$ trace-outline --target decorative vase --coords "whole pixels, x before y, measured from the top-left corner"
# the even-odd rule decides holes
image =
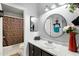
[[[77,52],[77,48],[76,41],[76,33],[74,32],[70,32],[70,36],[69,45],[69,50],[73,52]]]

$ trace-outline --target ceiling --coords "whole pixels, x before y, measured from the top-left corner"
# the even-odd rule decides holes
[[[19,14],[23,14],[23,11],[19,9],[13,7],[3,4],[2,3],[2,7],[3,11],[8,12],[16,13]]]
[[[11,4],[19,6],[26,8],[29,8],[31,6],[36,7],[38,12],[39,16],[46,12],[45,9],[47,5],[48,7],[51,11],[50,7],[54,4],[56,5],[56,9],[57,8],[61,6],[57,3],[9,3]],[[23,11],[19,9],[9,6],[5,4],[2,4],[3,9],[4,11],[16,13],[21,14],[23,13]]]

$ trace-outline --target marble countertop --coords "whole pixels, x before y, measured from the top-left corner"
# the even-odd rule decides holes
[[[67,46],[60,45],[60,44],[53,43],[49,44],[47,41],[40,39],[42,40],[29,40],[29,44],[30,43],[45,51],[51,54],[51,55],[62,56],[79,56],[79,52],[73,52],[69,51]]]

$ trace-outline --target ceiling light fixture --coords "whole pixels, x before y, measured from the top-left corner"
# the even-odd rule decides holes
[[[45,11],[49,11],[49,9],[47,8],[45,8]]]
[[[45,9],[46,12],[50,10],[48,4],[47,6],[46,4]]]
[[[51,7],[51,9],[53,9],[57,7],[56,4],[53,4]]]

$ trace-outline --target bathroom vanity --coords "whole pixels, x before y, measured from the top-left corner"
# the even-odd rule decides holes
[[[44,40],[29,40],[29,56],[79,56],[79,52],[73,52],[69,51],[67,46],[65,46],[58,44],[54,43],[54,42],[50,44],[46,41]]]
[[[30,43],[29,44],[29,56],[54,56],[49,53],[36,46]]]

